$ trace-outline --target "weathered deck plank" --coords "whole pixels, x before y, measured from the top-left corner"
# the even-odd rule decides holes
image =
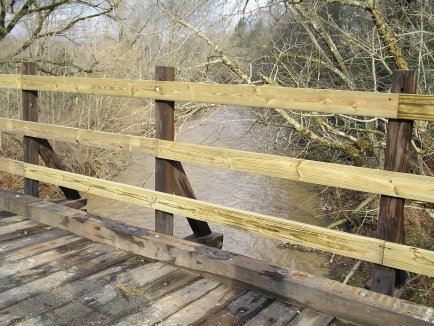
[[[12,252],[16,251],[31,245],[42,244],[47,241],[60,238],[64,236],[68,235],[68,232],[61,230],[55,229],[50,231],[30,236],[23,238],[15,239],[11,241],[0,243],[0,259]]]
[[[243,325],[246,321],[254,316],[262,309],[269,305],[273,300],[253,291],[248,292],[231,303],[222,310],[214,315],[211,316],[201,325],[208,326],[222,325],[227,326],[234,326]],[[191,323],[194,325],[201,324],[199,323]]]
[[[23,234],[22,230],[28,229],[27,221],[18,218],[10,220],[13,224],[4,225],[10,233],[3,233],[5,240],[0,243],[0,325],[157,325],[161,326],[176,325],[220,325],[224,326],[245,325],[249,326],[262,325],[338,325],[338,321],[333,317],[275,300],[272,294],[278,285],[285,286],[287,274],[270,266],[263,269],[265,263],[260,264],[255,260],[171,237],[146,230],[123,225],[57,205],[55,210],[47,210],[47,222],[54,217],[57,226],[74,221],[74,230],[80,230],[79,234],[104,243],[99,243],[56,229],[49,229],[37,234]],[[193,258],[197,264],[212,264],[206,268],[222,269],[235,268],[232,272],[234,278],[216,280],[204,278],[195,271],[188,271],[167,263],[174,254],[179,255],[171,263],[187,262]],[[244,280],[250,274],[249,279],[263,282],[264,276],[273,285],[268,295],[260,294],[246,284],[235,282],[235,276]],[[156,252],[151,257],[164,260],[159,262],[111,247],[110,243],[118,244],[127,240],[134,252],[138,248],[144,248],[144,253]],[[414,325],[423,325],[428,323],[430,317],[421,306],[420,313],[425,314],[426,321],[415,319]],[[301,281],[312,277],[299,272],[292,277]],[[28,200],[27,212],[35,213],[33,201]],[[380,309],[383,303],[382,299],[395,300],[379,295],[377,303]],[[402,301],[406,312],[416,308]],[[15,203],[11,203],[17,210],[22,209]],[[63,222],[58,218],[65,212]],[[43,228],[40,223],[32,228]],[[330,281],[323,280],[326,287]],[[234,285],[221,284],[225,281]],[[337,293],[338,303],[342,302]],[[368,305],[371,299],[365,298]],[[208,271],[207,276],[214,277]],[[406,323],[409,317],[404,315]],[[26,198],[18,198],[25,202]]]
[[[17,261],[9,261],[2,262],[2,265],[0,267],[0,277],[4,277],[28,270],[56,260],[65,257],[72,255],[79,252],[86,246],[91,243],[86,239],[77,239],[76,241],[68,243],[57,248],[49,250],[31,257],[21,259]]]
[[[31,235],[42,233],[52,229],[52,227],[47,226],[43,226],[37,225],[39,226],[30,227],[22,229],[20,229],[14,232],[1,235],[0,236],[0,242],[22,238]]]
[[[59,307],[65,305],[94,290],[98,289],[115,280],[118,275],[143,263],[143,259],[139,260],[136,256],[132,258],[99,272],[69,283],[64,284],[51,290],[42,292],[34,297],[21,301],[14,305],[0,311],[0,325],[2,326],[14,324],[16,322],[22,322],[31,319],[36,323],[48,320],[44,318],[46,313]]]
[[[296,318],[286,325],[289,326],[326,326],[330,324],[334,318],[330,316],[319,313],[316,312],[309,309],[304,309]]]
[[[219,311],[236,299],[242,295],[245,291],[241,289],[232,287],[225,285],[221,285],[216,288],[172,315],[157,325],[162,326],[198,325],[205,321],[210,316]]]
[[[126,317],[121,320],[116,324],[117,326],[138,325],[153,325],[164,320],[168,317],[201,297],[218,286],[219,286],[219,283],[215,281],[202,278],[163,297],[155,301],[150,305],[144,306],[136,313]]]
[[[0,298],[0,309],[3,309],[17,303],[22,300],[29,298],[38,294],[56,287],[64,283],[70,282],[72,281],[97,272],[124,260],[132,256],[131,254],[120,251],[114,251],[85,262],[71,268],[53,273],[53,274],[31,282],[2,292],[2,296]]]
[[[32,221],[28,220],[18,222],[9,224],[8,225],[0,226],[0,236],[3,235],[10,233],[15,232],[18,230],[22,230],[27,228],[34,227],[38,226],[38,224]]]
[[[65,256],[53,261],[28,269],[16,273],[5,277],[0,278],[0,291],[5,291],[37,280],[59,271],[68,269],[69,268],[78,265],[84,261],[93,259],[101,255],[109,253],[111,249],[100,244],[90,244],[82,243],[80,250],[68,256]]]
[[[26,219],[24,216],[17,215],[8,211],[0,210],[0,226],[6,225],[12,223],[14,223],[22,221]]]
[[[244,326],[285,326],[300,313],[300,308],[296,306],[292,306],[288,304],[279,301],[275,301],[260,312],[253,318],[245,323]]]

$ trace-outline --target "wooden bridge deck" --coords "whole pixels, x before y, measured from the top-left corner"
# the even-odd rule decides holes
[[[224,284],[216,280],[203,277],[196,273],[167,264],[152,260],[54,228],[30,221],[23,217],[3,212],[3,216],[0,220],[0,325],[207,325],[337,325],[335,318],[286,303],[250,290]]]
[[[393,325],[433,325],[434,310],[395,298],[293,270],[285,270],[259,260],[96,216],[85,212],[5,190],[0,190],[0,243],[0,325],[213,325],[342,325],[346,319],[357,325]]]

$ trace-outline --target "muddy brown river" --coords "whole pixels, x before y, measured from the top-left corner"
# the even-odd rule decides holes
[[[323,219],[316,209],[316,195],[314,186],[293,181],[227,170],[217,169],[185,163],[184,167],[198,199],[235,208],[271,215],[278,217],[316,225],[324,225]],[[224,107],[200,112],[179,127],[176,140],[182,142],[283,155],[282,151],[270,149],[279,130],[258,124],[252,110],[242,108]],[[309,253],[281,247],[279,241],[231,228],[211,224],[211,230],[225,234],[223,249],[261,259],[279,266],[301,270],[321,276],[328,276],[328,255],[320,253]],[[88,210],[95,214],[109,217],[134,225],[154,229],[154,210],[94,196],[88,194]],[[112,180],[150,189],[154,189],[154,157],[141,153],[134,153],[134,163],[120,173]],[[175,224],[174,235],[182,237],[192,234],[185,217],[175,216]]]

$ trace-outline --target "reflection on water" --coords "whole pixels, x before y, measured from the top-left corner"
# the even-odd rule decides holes
[[[282,179],[206,167],[185,163],[184,167],[198,199],[209,202],[312,224],[321,225],[323,221],[315,215],[315,195],[313,186]],[[275,154],[283,154],[268,148],[276,136],[277,130],[255,123],[255,115],[247,109],[226,107],[220,109],[196,114],[194,118],[180,126],[176,141]],[[304,253],[295,250],[278,248],[278,241],[226,227],[211,225],[212,230],[224,234],[224,249],[264,260],[277,265],[296,269],[324,276],[328,274],[326,254]],[[141,207],[94,196],[89,195],[88,210],[95,214],[110,217],[131,224],[154,229],[154,211]],[[113,181],[154,189],[154,158],[141,153],[135,153],[135,163],[115,177]],[[182,238],[192,233],[185,218],[176,216],[174,234]]]

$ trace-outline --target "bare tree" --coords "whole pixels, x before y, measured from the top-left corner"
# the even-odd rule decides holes
[[[0,0],[0,43],[2,47],[0,54],[0,60],[4,63],[19,62],[23,60],[28,60],[56,65],[69,65],[79,70],[90,72],[92,69],[85,69],[76,64],[72,61],[66,62],[63,60],[51,60],[44,55],[44,47],[49,39],[56,38],[71,42],[75,41],[77,28],[86,22],[103,16],[110,17],[120,0],[104,0],[100,1],[88,0],[24,0],[20,1],[8,0]]]

